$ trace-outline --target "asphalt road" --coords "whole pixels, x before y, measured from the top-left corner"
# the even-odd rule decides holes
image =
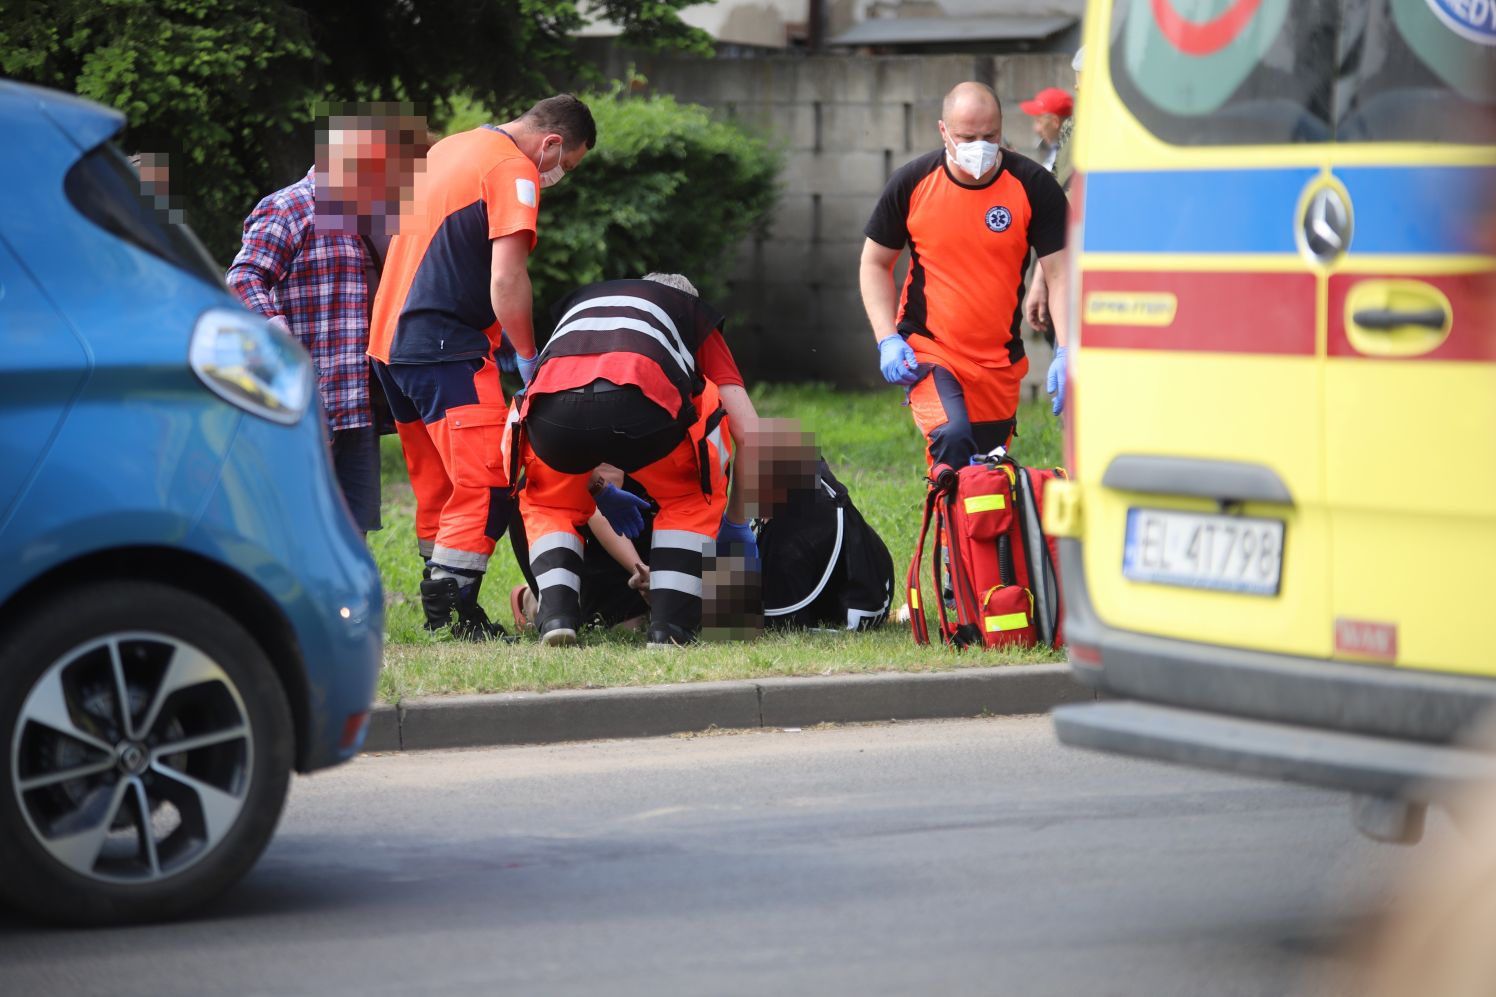
[[[344,768],[297,780],[278,836],[251,876],[199,920],[166,926],[74,932],[43,930],[0,916],[0,995],[343,994],[860,994],[1251,995],[1337,992],[1346,938],[1387,899],[1391,871],[1409,852],[1361,841],[1350,828],[1345,800],[1334,795],[1086,754],[1058,746],[1045,718],[1005,718],[363,757]]]

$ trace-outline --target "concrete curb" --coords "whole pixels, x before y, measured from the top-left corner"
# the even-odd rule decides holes
[[[658,736],[710,728],[739,729],[811,726],[816,723],[948,718],[1043,713],[1060,704],[1094,699],[1095,693],[1074,680],[1065,664],[1042,664],[921,673],[896,673],[695,683],[610,689],[423,698],[373,709],[364,751],[397,751]]]

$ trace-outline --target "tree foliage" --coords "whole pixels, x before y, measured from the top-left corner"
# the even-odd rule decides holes
[[[189,219],[219,260],[226,262],[237,247],[240,223],[260,196],[295,179],[311,165],[315,108],[321,101],[408,100],[427,105],[440,115],[446,94],[470,93],[490,107],[514,107],[557,90],[597,81],[574,56],[568,40],[584,23],[583,9],[619,24],[628,45],[710,52],[707,36],[680,23],[676,12],[696,0],[339,0],[0,0],[0,74],[76,93],[124,111],[129,123],[121,141],[131,151],[167,152],[172,160],[172,188],[189,206]]]
[[[725,297],[725,278],[733,251],[768,215],[777,193],[778,155],[765,142],[730,124],[713,120],[701,106],[679,103],[669,96],[630,96],[617,86],[610,93],[585,95],[599,127],[599,145],[566,180],[542,193],[538,243],[529,265],[537,302],[552,303],[575,287],[601,280],[640,276],[649,271],[681,272],[691,279],[707,300],[720,303]],[[536,316],[539,329],[549,329],[549,316]]]

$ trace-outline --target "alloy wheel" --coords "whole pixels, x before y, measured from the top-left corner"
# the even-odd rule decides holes
[[[107,635],[78,645],[48,666],[30,689],[18,716],[11,750],[11,782],[26,824],[39,846],[70,871],[94,880],[126,884],[152,883],[171,877],[212,853],[237,822],[245,804],[255,759],[251,725],[238,689],[221,666],[193,645],[159,633],[130,632]]]

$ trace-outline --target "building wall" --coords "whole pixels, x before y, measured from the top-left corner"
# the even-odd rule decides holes
[[[697,103],[762,134],[785,150],[780,199],[767,232],[738,246],[730,300],[721,305],[730,315],[728,339],[746,374],[771,380],[823,380],[846,386],[880,384],[875,351],[858,290],[858,264],[866,221],[890,174],[907,161],[939,146],[936,124],[943,95],[958,82],[974,79],[992,84],[1004,104],[1006,135],[1020,151],[1032,148],[1031,123],[1016,105],[1044,86],[1074,84],[1069,55],[779,56],[745,59],[692,60],[613,52],[604,57],[611,75],[621,75],[631,63],[655,90]],[[1040,382],[1050,354],[1041,337],[1029,338],[1032,392]]]

